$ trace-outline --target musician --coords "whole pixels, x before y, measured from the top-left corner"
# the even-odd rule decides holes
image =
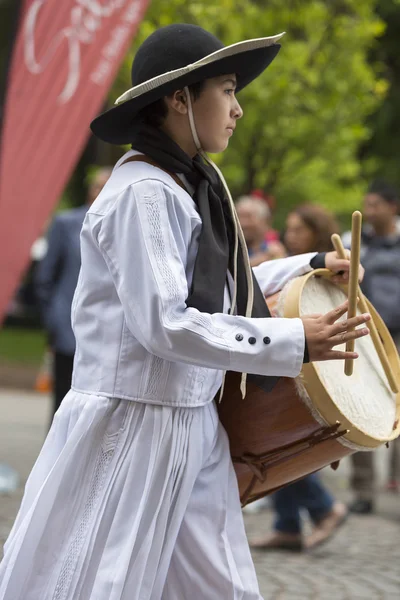
[[[261,264],[252,274],[230,197],[218,173],[201,153],[224,151],[243,113],[235,94],[257,77],[277,55],[279,37],[251,40],[227,47],[202,28],[188,24],[167,26],[153,33],[138,50],[132,68],[132,87],[119,104],[94,121],[91,129],[106,142],[133,145],[116,166],[106,186],[87,212],[81,236],[82,267],[72,308],[72,321],[77,344],[71,390],[63,401],[28,482],[21,509],[5,548],[5,557],[0,569],[0,600],[35,600],[42,598],[109,600],[174,600],[192,598],[207,600],[257,600],[261,598],[244,529],[236,479],[225,432],[219,422],[214,401],[226,370],[269,376],[298,376],[304,359],[323,360],[357,356],[334,350],[339,343],[365,335],[365,328],[349,331],[355,325],[367,322],[368,315],[338,323],[347,305],[326,314],[293,319],[270,319],[262,294],[278,291],[288,279],[309,271],[320,257],[313,253]],[[326,255],[327,268],[349,271],[348,261],[339,260],[334,252]]]

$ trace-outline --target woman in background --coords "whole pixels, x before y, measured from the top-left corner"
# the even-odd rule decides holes
[[[306,203],[298,206],[289,214],[286,220],[286,226],[283,241],[289,255],[300,254],[308,252],[310,247],[319,252],[327,252],[332,250],[331,235],[339,231],[339,227],[333,214],[319,205],[315,205],[310,203]]]

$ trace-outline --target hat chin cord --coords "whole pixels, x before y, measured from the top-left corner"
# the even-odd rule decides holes
[[[202,148],[196,129],[190,92],[187,86],[184,89],[187,101],[189,122],[191,131],[196,148],[198,152],[207,163],[215,169],[223,185],[228,201],[233,223],[235,240],[234,253],[234,271],[233,275],[234,283],[234,288],[231,303],[231,314],[236,314],[237,286],[237,276],[238,244],[240,243],[244,260],[248,294],[247,299],[245,317],[251,317],[254,297],[253,276],[248,253],[247,246],[232,197],[229,188],[221,171],[215,163],[210,159]],[[246,395],[246,384],[247,374],[242,372],[240,388],[243,399]],[[225,373],[224,375],[220,395],[220,401],[224,392]]]

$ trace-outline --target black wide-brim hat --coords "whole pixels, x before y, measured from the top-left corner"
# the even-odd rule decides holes
[[[132,128],[140,110],[163,97],[183,88],[194,84],[206,79],[232,73],[237,75],[237,93],[262,73],[269,66],[281,47],[276,42],[285,34],[243,41],[226,47],[215,36],[198,26],[187,24],[174,24],[159,29],[147,38],[139,48],[134,59],[131,73],[132,87],[116,100],[116,106],[102,114],[92,121],[91,130],[98,137],[104,141],[115,144],[129,144],[131,137]]]

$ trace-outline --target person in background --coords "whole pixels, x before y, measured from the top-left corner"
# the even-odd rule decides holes
[[[275,514],[274,531],[250,543],[252,548],[264,550],[276,550],[299,551],[306,549],[312,549],[329,540],[346,519],[348,512],[344,504],[335,500],[331,494],[322,483],[318,474],[314,473],[278,491],[272,495],[272,503]],[[289,255],[301,254],[312,251],[327,252],[331,250],[331,235],[339,230],[334,216],[319,205],[303,204],[294,209],[287,217],[284,238],[284,242]],[[303,538],[302,530],[301,509],[306,509],[314,525],[314,529],[307,539]]]
[[[270,194],[266,193],[261,189],[255,189],[250,192],[249,196],[253,198],[257,198],[261,200],[268,207],[271,216],[270,221],[272,221],[274,212],[276,205],[276,200],[274,196]],[[265,235],[265,239],[268,244],[272,242],[280,242],[280,235],[279,231],[270,226]]]
[[[71,324],[71,305],[77,283],[81,263],[80,252],[80,233],[85,215],[88,208],[100,192],[112,172],[110,168],[100,168],[96,174],[92,182],[89,186],[86,205],[66,211],[55,216],[49,230],[47,238],[47,250],[44,256],[37,266],[34,278],[35,289],[39,304],[43,322],[48,334],[50,348],[53,354],[53,397],[52,416],[54,416],[63,398],[70,389],[75,348],[75,340]]]
[[[362,291],[375,307],[391,333],[398,349],[400,348],[400,221],[398,216],[399,206],[399,195],[394,187],[383,181],[375,181],[370,186],[364,198],[362,210],[365,222],[362,230],[361,245],[361,259],[365,268],[365,275],[362,285]],[[350,507],[351,511],[358,514],[370,514],[375,510],[376,480],[372,453],[361,452],[352,455],[353,471],[351,483],[355,498]],[[400,443],[398,439],[391,444],[388,489],[394,491],[400,491]],[[346,232],[343,236],[343,244],[350,249],[352,233]]]
[[[250,261],[252,267],[257,266],[263,262],[275,258],[282,258],[287,255],[285,249],[279,241],[273,241],[267,242],[266,238],[271,228],[271,213],[267,203],[258,197],[250,196],[242,196],[237,201],[236,208],[243,231],[249,253]]]
[[[290,255],[294,255],[308,252],[307,248],[314,248],[319,252],[327,252],[332,250],[331,234],[338,232],[339,227],[334,216],[328,211],[321,206],[310,203],[306,203],[298,206],[290,212],[286,220],[286,225],[283,237],[285,247]]]

